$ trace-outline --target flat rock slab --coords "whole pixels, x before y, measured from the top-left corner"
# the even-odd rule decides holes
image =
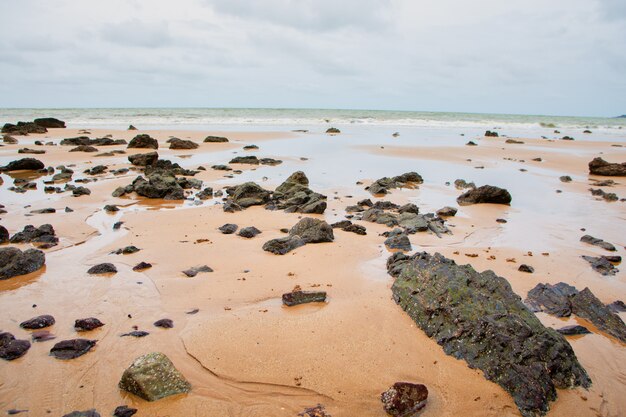
[[[50,355],[58,359],[62,359],[64,360],[77,358],[87,353],[95,346],[97,342],[96,340],[80,339],[71,339],[62,341],[54,345],[50,351]]]
[[[175,367],[168,357],[162,353],[155,352],[139,357],[133,362],[130,367],[125,370],[119,383],[119,388],[138,396],[143,399],[149,401],[155,401],[173,395],[184,393],[188,393],[191,389],[191,385]]]
[[[306,303],[317,302],[325,302],[326,300],[327,293],[323,291],[316,292],[300,291],[293,291],[293,292],[282,294],[282,303],[288,306],[293,306]]]
[[[412,416],[425,407],[428,396],[428,390],[426,386],[422,384],[417,384],[405,382],[396,382],[393,386],[381,394],[381,399],[385,412],[390,415],[399,417],[408,416]]]

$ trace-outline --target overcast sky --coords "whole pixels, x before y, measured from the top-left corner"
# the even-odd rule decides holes
[[[385,109],[569,115],[612,116],[626,113],[626,0],[148,0],[0,0],[0,107],[276,107]]]

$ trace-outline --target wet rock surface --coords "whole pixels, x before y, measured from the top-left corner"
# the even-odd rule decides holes
[[[1,130],[1,133],[6,133],[14,135],[18,135],[39,134],[47,132],[48,129],[33,122],[28,122],[18,121],[17,124],[13,124],[9,123],[4,124]]]
[[[39,330],[31,333],[32,341],[35,342],[42,342],[55,339],[57,337],[56,336],[47,330]]]
[[[557,333],[558,332],[563,335],[569,336],[574,335],[580,335],[589,334],[591,333],[588,329],[583,326],[577,325],[570,325],[572,326],[567,326],[557,329]]]
[[[196,149],[200,146],[198,144],[190,140],[184,140],[176,138],[173,138],[173,139],[169,141],[170,145],[170,149]]]
[[[148,269],[152,267],[152,264],[142,261],[134,266],[132,269],[137,272],[140,271],[144,271],[142,270]]]
[[[7,247],[5,248],[0,248],[0,280],[8,279],[17,276],[28,274],[36,271],[43,267],[45,263],[45,254],[41,250],[35,249],[29,249],[25,251],[12,247]]]
[[[161,353],[153,352],[138,358],[125,370],[118,385],[120,389],[127,391],[147,401],[155,401],[173,395],[190,392],[192,386],[174,366],[167,356]]]
[[[589,173],[593,175],[610,176],[626,176],[626,163],[610,163],[599,157],[592,160],[588,165],[589,169]]]
[[[369,186],[364,189],[368,190],[372,195],[388,194],[390,189],[407,187],[412,188],[423,183],[423,179],[417,172],[410,172],[390,178],[388,177],[384,177],[377,180]]]
[[[32,225],[25,226],[23,230],[14,234],[10,239],[10,243],[36,243],[39,247],[48,248],[58,245],[59,240],[52,225],[48,224],[44,224],[36,228]]]
[[[174,324],[172,320],[167,318],[162,319],[158,320],[152,324],[156,327],[165,328],[169,329],[174,327]]]
[[[71,339],[62,341],[54,345],[50,351],[50,355],[58,359],[67,360],[79,357],[87,353],[95,346],[97,342],[96,340],[80,339]]]
[[[95,265],[88,269],[87,273],[90,274],[100,274],[117,273],[117,269],[114,264],[110,263],[103,263]]]
[[[140,338],[148,336],[150,333],[146,331],[137,330],[133,330],[133,331],[121,334],[120,337],[131,337]]]
[[[595,238],[589,235],[585,235],[581,237],[580,241],[586,243],[596,246],[600,247],[608,251],[616,251],[616,249],[614,245],[601,239]]]
[[[230,141],[225,137],[217,136],[216,136],[207,136],[203,141],[203,142],[208,143],[225,143]]]
[[[32,318],[21,323],[19,327],[26,329],[39,329],[51,326],[55,324],[55,320],[53,316],[49,315],[41,315]]]
[[[589,256],[582,256],[582,258],[588,262],[591,266],[593,270],[605,276],[610,276],[614,275],[619,271],[606,256],[595,257]]]
[[[311,218],[303,218],[290,229],[289,234],[292,236],[298,236],[306,243],[311,243],[332,242],[334,239],[333,229],[329,224],[322,220]]]
[[[25,170],[41,170],[45,168],[45,165],[40,160],[33,158],[23,158],[21,159],[12,161],[5,166],[0,167],[0,171],[5,171],[7,172]]]
[[[384,243],[386,247],[393,250],[410,251],[412,250],[411,244],[409,240],[408,235],[404,233],[402,229],[394,229],[393,231],[389,232],[388,236]]]
[[[90,331],[103,326],[106,325],[98,319],[93,317],[88,318],[80,319],[75,320],[74,327],[76,331],[81,332],[86,331]]]
[[[426,386],[422,384],[417,384],[405,382],[396,382],[393,386],[381,394],[381,401],[383,404],[383,408],[387,414],[396,417],[411,417],[426,406],[428,395],[428,390]]]
[[[510,193],[505,189],[489,185],[485,185],[477,188],[471,189],[457,198],[458,204],[463,205],[482,204],[484,203],[510,205],[512,199]]]
[[[14,360],[25,355],[28,350],[29,350],[31,345],[29,341],[25,340],[16,339],[13,334],[6,332],[0,332],[0,358],[9,361]]]
[[[318,302],[325,302],[327,294],[323,291],[303,291],[299,289],[282,295],[282,303],[287,306],[293,306],[307,303]]]
[[[393,256],[388,262],[389,273],[399,275],[392,287],[394,299],[428,336],[436,340],[447,354],[466,361],[471,366],[482,370],[486,378],[497,383],[511,394],[522,415],[533,416],[547,413],[550,402],[556,399],[556,388],[590,387],[591,381],[577,359],[569,343],[558,332],[547,328],[523,305],[506,280],[490,271],[479,273],[469,265],[461,266],[439,254],[431,255],[424,252],[410,256]]]

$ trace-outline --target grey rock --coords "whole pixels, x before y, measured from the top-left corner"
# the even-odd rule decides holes
[[[466,205],[487,203],[496,204],[502,204],[509,205],[512,199],[510,193],[505,189],[489,185],[485,185],[468,191],[457,198],[457,202],[461,205]]]
[[[90,274],[100,274],[117,273],[117,269],[114,264],[110,263],[103,263],[95,265],[88,269],[87,273]]]
[[[616,251],[616,249],[614,245],[601,239],[595,238],[589,235],[585,235],[581,237],[580,241],[586,243],[596,246],[600,247],[608,251]]]
[[[214,272],[212,271],[214,270],[206,265],[202,265],[204,266],[199,266],[193,267],[183,271],[184,274],[188,277],[195,277],[198,273],[203,272],[209,273],[210,272]]]
[[[137,358],[124,372],[119,383],[119,388],[135,395],[147,401],[155,401],[173,395],[184,393],[188,393],[191,389],[191,385],[184,377],[174,366],[167,356],[161,353],[154,352]]]
[[[262,233],[260,230],[253,226],[249,227],[242,228],[239,232],[238,235],[245,238],[252,238],[256,236],[261,233]]]
[[[158,149],[158,141],[146,134],[141,134],[136,136],[132,139],[128,145],[128,148],[141,148]]]
[[[28,274],[36,271],[43,267],[45,263],[45,255],[41,250],[33,249],[29,249],[22,252],[20,249],[12,247],[5,248],[0,248],[0,280],[8,279],[17,276]]]
[[[292,236],[299,236],[305,243],[309,243],[332,242],[334,239],[333,229],[329,224],[322,220],[310,218],[303,218],[295,225],[290,229],[289,234]]]

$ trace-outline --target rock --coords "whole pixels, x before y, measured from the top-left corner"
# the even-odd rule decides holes
[[[98,152],[98,149],[93,146],[89,145],[80,145],[76,147],[71,149],[69,152],[85,152],[89,153],[94,152]]]
[[[565,136],[561,138],[561,140],[565,140],[572,141],[574,140],[574,138],[569,136]]]
[[[524,144],[524,142],[522,141],[517,140],[513,139],[508,139],[504,141],[506,142],[504,143],[509,144]]]
[[[158,149],[158,141],[146,134],[141,134],[134,137],[130,142],[126,148],[141,148]]]
[[[122,254],[126,255],[127,254],[132,254],[137,252],[141,250],[135,246],[131,245],[123,248],[118,249],[110,253],[119,255]]]
[[[83,172],[89,175],[99,175],[105,173],[108,169],[108,167],[104,165],[97,165],[89,169],[88,169]]]
[[[477,146],[477,144],[476,143],[472,141],[468,141],[466,144],[466,146]]]
[[[110,263],[103,263],[92,266],[87,272],[89,274],[98,274],[117,273],[117,269],[114,264]]]
[[[583,235],[585,236],[581,237],[580,241],[586,243],[596,246],[600,247],[608,251],[616,251],[616,250],[615,246],[608,242],[606,242],[601,239],[595,238],[589,235]]]
[[[38,118],[33,121],[33,123],[39,126],[46,128],[64,128],[66,127],[65,122],[55,118]]]
[[[400,229],[394,229],[389,235],[389,237],[385,240],[384,244],[390,249],[394,249],[404,251],[411,251],[412,249],[411,244],[407,235]]]
[[[252,238],[263,232],[256,228],[257,227],[251,226],[253,227],[247,227],[243,228],[239,231],[238,235],[245,238]]]
[[[138,358],[125,370],[119,383],[119,388],[138,396],[143,399],[149,401],[153,401],[173,395],[190,392],[192,386],[174,366],[167,356],[161,353],[153,352]]]
[[[393,386],[381,394],[381,399],[385,412],[391,416],[406,417],[411,417],[426,406],[428,395],[428,390],[426,386],[421,384],[416,384],[405,382],[396,382]]]
[[[170,149],[196,149],[200,146],[198,144],[190,140],[184,140],[176,138],[170,142]]]
[[[131,164],[137,166],[147,166],[155,164],[159,157],[158,153],[156,152],[151,152],[147,153],[128,155],[128,159]]]
[[[284,161],[271,158],[260,158],[259,161],[260,164],[265,165],[269,165],[273,166],[281,164]]]
[[[87,353],[95,346],[97,342],[96,340],[80,339],[71,339],[62,341],[54,345],[49,354],[56,358],[65,360],[77,358]]]
[[[55,320],[53,316],[49,315],[41,315],[36,317],[35,317],[21,323],[19,327],[26,329],[39,329],[51,326],[55,324]]]
[[[114,223],[112,227],[113,230],[119,230],[124,223],[124,222],[119,221],[115,223]]]
[[[611,202],[617,201],[619,200],[618,196],[614,193],[606,193],[604,190],[600,189],[596,189],[590,188],[589,190],[593,196],[598,196],[602,197],[604,200]]]
[[[22,148],[18,150],[18,154],[44,154],[47,152],[44,150],[36,150],[28,148]]]
[[[283,255],[297,248],[305,245],[306,243],[301,237],[297,236],[289,236],[287,237],[279,238],[268,241],[263,245],[262,250],[270,252],[279,255]]]
[[[436,214],[439,216],[444,217],[450,217],[455,216],[458,210],[457,209],[452,207],[447,206],[437,210]]]
[[[10,236],[8,231],[5,227],[0,225],[0,244],[3,244],[9,242],[9,240]]]
[[[569,325],[571,326],[566,326],[556,330],[558,332],[563,335],[577,335],[590,334],[591,332],[586,328],[582,326],[578,325]]]
[[[589,168],[589,173],[593,175],[612,176],[626,176],[626,163],[610,163],[599,157],[596,157],[588,164]]]
[[[245,150],[257,150],[260,148],[256,145],[252,144],[251,145],[247,145],[242,148]]]
[[[623,301],[619,300],[607,305],[607,306],[611,311],[615,313],[626,312],[626,305]]]
[[[214,270],[206,265],[202,265],[204,266],[199,266],[193,267],[183,271],[184,274],[188,277],[195,277],[198,273],[203,272],[214,272],[212,271]]]
[[[9,361],[16,359],[26,354],[26,352],[30,349],[31,345],[29,341],[16,339],[11,333],[5,332],[0,332],[0,358]]]
[[[273,194],[271,202],[265,208],[278,209],[283,209],[287,212],[295,212],[315,214],[322,214],[327,207],[326,196],[315,192],[308,188],[309,181],[303,171],[296,171],[289,176],[282,184],[277,187]]]
[[[358,235],[366,235],[366,228],[363,226],[355,224],[351,224],[342,228],[343,231],[350,232],[354,233]]]
[[[231,200],[229,200],[225,202],[223,206],[223,210],[224,212],[233,213],[237,211],[241,211],[244,209],[243,208]]]
[[[310,218],[303,218],[295,225],[289,231],[290,236],[299,236],[305,243],[309,243],[332,242],[334,239],[333,230],[329,224],[321,220]]]
[[[173,328],[174,326],[173,321],[170,319],[164,318],[154,322],[154,326],[164,328]]]
[[[12,243],[34,243],[42,247],[49,248],[57,245],[59,241],[58,237],[56,237],[54,228],[49,224],[45,224],[36,228],[32,225],[25,226],[23,230],[14,234],[9,241]],[[37,211],[40,213],[53,213],[57,211],[54,209],[43,209],[46,211]]]
[[[32,122],[25,122],[19,121],[16,125],[7,123],[2,127],[1,133],[7,133],[17,135],[39,134],[46,133],[47,129]]]
[[[485,185],[468,191],[457,198],[457,202],[461,205],[466,205],[487,203],[496,204],[502,204],[509,205],[512,199],[511,196],[507,190],[495,186]]]
[[[152,267],[152,264],[148,263],[142,261],[133,267],[133,271],[141,271]]]
[[[66,414],[62,417],[100,417],[100,414],[94,409],[88,409],[90,410],[80,411],[74,411],[68,414]]]
[[[563,176],[559,177],[560,181],[566,183],[568,183],[572,181],[572,178],[569,176]]]
[[[123,406],[118,406],[113,413],[114,417],[130,417],[137,413],[138,410],[134,408],[131,408],[125,405],[121,405]]]
[[[331,224],[331,226],[334,230],[334,228],[338,228],[342,229],[351,225],[352,225],[352,222],[349,220],[344,220]]]
[[[45,263],[45,255],[41,250],[33,249],[29,249],[22,252],[20,249],[12,247],[5,248],[0,248],[0,280],[8,279],[17,276],[28,274],[36,271],[43,267]]]
[[[128,126],[127,130],[132,131],[138,130],[135,126],[131,125],[129,125],[129,128]]]
[[[304,409],[301,413],[298,414],[299,417],[332,417],[331,415],[327,413],[324,407],[320,404],[317,405],[317,406],[309,408]]]
[[[174,174],[169,171],[156,171],[149,174],[147,180],[141,176],[136,178],[130,186],[126,186],[131,190],[134,190],[138,195],[149,198],[172,200],[180,200],[184,199],[184,191],[178,182]]]
[[[547,413],[550,402],[557,398],[556,388],[590,387],[591,380],[578,361],[571,347],[563,337],[554,330],[544,327],[534,314],[523,305],[506,280],[491,271],[479,273],[469,265],[461,266],[439,254],[431,255],[424,252],[408,257],[396,257],[388,266],[389,270],[400,274],[391,288],[395,300],[427,335],[437,341],[447,354],[466,361],[470,367],[482,370],[487,379],[497,383],[511,394],[522,415],[528,417]]]
[[[132,337],[141,338],[146,336],[149,335],[149,332],[137,330],[136,330],[126,333],[120,335],[120,337]]]
[[[259,165],[260,163],[259,159],[255,156],[251,155],[252,156],[239,156],[232,159],[229,163],[234,164],[234,163],[243,164],[248,164]]]
[[[325,302],[327,293],[323,291],[317,291],[313,292],[297,290],[282,295],[282,301],[284,305],[289,306],[293,306],[301,304],[316,302]]]
[[[484,135],[486,137],[499,137],[499,134],[497,132],[493,131],[491,131],[487,130]]]
[[[587,288],[570,297],[571,304],[573,313],[582,318],[588,320],[600,329],[624,343],[626,343],[626,325],[618,315],[614,313],[606,306]]]
[[[337,134],[341,133],[339,129],[337,128],[331,127],[326,130],[327,135],[328,134]]]
[[[100,138],[92,139],[86,136],[79,136],[81,137],[69,138],[61,140],[60,145],[69,146],[105,146],[122,145],[126,144],[126,141],[122,139],[115,140],[110,138]],[[113,151],[112,154],[119,153],[124,153],[124,151]]]
[[[229,142],[229,141],[226,137],[214,136],[207,136],[204,140],[203,142],[208,143],[220,143]]]
[[[472,182],[469,183],[462,179],[458,179],[454,181],[455,188],[459,189],[476,188],[475,184]]]
[[[105,209],[103,210],[109,213],[113,213],[116,212],[120,210],[116,205],[105,205],[103,209]]]
[[[7,165],[3,167],[0,167],[0,171],[7,171],[5,172],[24,170],[41,170],[45,168],[44,164],[40,160],[33,158],[24,158],[12,161]]]
[[[534,269],[533,267],[526,264],[521,264],[518,269],[518,271],[528,273],[534,273]]]
[[[218,228],[223,234],[231,234],[235,233],[238,227],[236,224],[233,224],[227,223]]]
[[[206,188],[196,194],[196,197],[201,200],[205,200],[209,199],[213,197],[213,188],[209,187]]]
[[[227,192],[234,203],[243,208],[246,208],[255,205],[263,205],[269,201],[271,193],[253,182],[247,182],[236,187],[227,189]]]
[[[423,183],[423,178],[415,172],[409,172],[392,178],[384,177],[377,180],[368,187],[364,188],[374,195],[385,194],[389,193],[389,189],[406,187],[413,188],[415,185]]]
[[[57,337],[51,333],[47,330],[39,330],[31,333],[32,340],[35,342],[42,342],[55,339]]]
[[[90,331],[103,326],[106,325],[98,319],[93,317],[81,319],[76,319],[75,322],[74,327],[76,331],[81,332],[86,331]]]
[[[91,190],[85,187],[81,186],[80,186],[72,189],[72,195],[75,197],[77,197],[85,195],[89,195],[91,194]]]
[[[605,276],[614,275],[619,271],[609,260],[607,257],[603,256],[598,257],[586,256],[582,256],[583,259],[590,263],[592,269],[601,274]]]
[[[19,142],[17,139],[9,135],[3,135],[3,142],[6,144],[18,144]]]
[[[226,165],[214,165],[213,164],[212,169],[216,170],[229,171],[230,171],[233,169]]]
[[[569,298],[579,291],[574,287],[562,282],[554,285],[548,284],[539,284],[529,291],[525,303],[530,307],[531,311],[538,312],[542,311],[558,317],[570,317],[572,310]]]

